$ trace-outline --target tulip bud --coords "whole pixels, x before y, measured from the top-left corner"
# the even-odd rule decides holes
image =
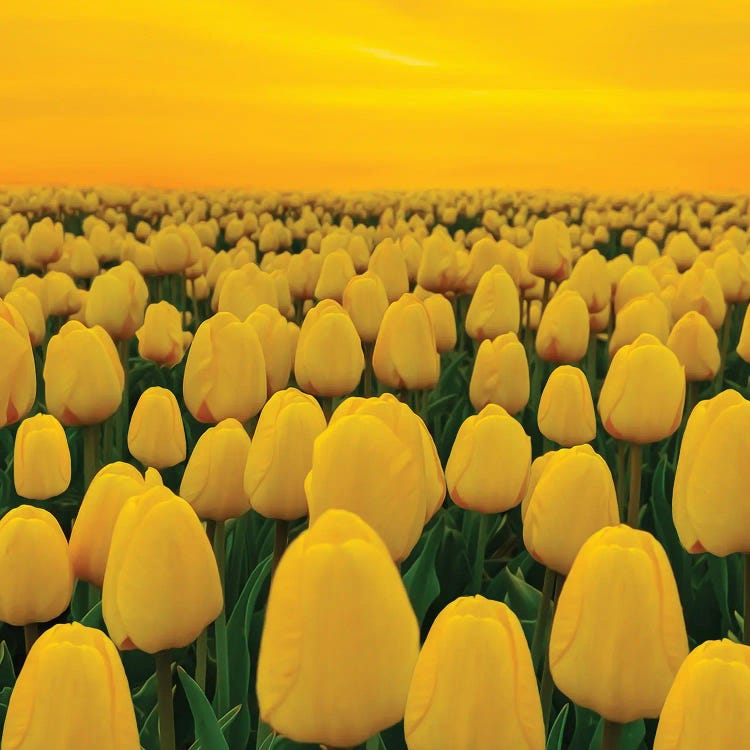
[[[45,414],[37,414],[22,421],[16,435],[14,447],[14,482],[17,494],[30,500],[45,500],[63,493],[69,488],[71,477],[71,458],[66,436],[62,426],[53,416]]]
[[[422,247],[418,238],[412,234],[408,234],[400,237],[399,244],[404,255],[410,284],[416,284],[420,264],[422,255]]]
[[[545,437],[565,447],[569,447],[590,442],[596,437],[596,423],[593,402],[589,385],[585,375],[578,367],[566,366],[557,367],[551,374],[541,395],[537,416],[537,420],[540,431]]]
[[[409,750],[506,750],[544,750],[544,725],[533,665],[522,626],[513,611],[502,603],[476,596],[458,598],[442,610],[433,623],[414,670],[405,711],[404,730]]]
[[[332,417],[329,426],[314,440],[312,469],[305,479],[305,492],[308,503],[311,524],[329,508],[341,508],[355,512],[379,533],[396,561],[406,559],[418,540],[424,526],[441,505],[445,495],[445,481],[433,441],[422,420],[390,393],[377,398],[366,399],[350,398],[341,404]]]
[[[323,260],[320,274],[314,292],[315,299],[331,299],[341,303],[344,290],[350,279],[357,275],[350,255],[344,249],[339,249],[325,256]]]
[[[44,510],[27,505],[22,505],[7,512],[0,521],[0,621],[17,626],[49,621],[60,615],[69,606],[73,585],[73,573],[66,539],[60,525],[52,514]]]
[[[41,297],[42,307],[46,315],[64,317],[77,311],[79,307],[79,291],[75,286],[72,278],[64,273],[56,271],[49,271],[45,274],[41,288]]]
[[[645,295],[631,299],[618,312],[615,319],[615,326],[609,344],[609,352],[611,357],[624,345],[632,344],[642,333],[649,333],[665,344],[669,336],[671,324],[671,316],[667,305],[660,296],[650,293]]]
[[[5,304],[13,307],[21,316],[27,328],[32,346],[38,346],[43,342],[46,336],[46,321],[40,299],[28,288],[20,287],[11,290],[5,296],[4,300]]]
[[[750,266],[747,261],[748,256],[742,256],[733,245],[729,250],[717,256],[715,260],[714,269],[727,303],[738,303],[747,301],[750,297]]]
[[[534,482],[522,504],[523,532],[525,546],[532,556],[546,566],[563,575],[567,575],[582,545],[593,533],[606,526],[619,525],[619,512],[615,488],[611,473],[605,461],[588,445],[580,445],[569,449],[563,449],[545,454],[543,463],[538,467]]]
[[[623,346],[613,358],[603,384],[598,403],[598,411],[606,431],[615,438],[639,444],[659,441],[673,434],[680,424],[682,417],[686,390],[684,368],[671,350],[650,334],[641,334],[633,344]]]
[[[342,510],[330,510],[292,542],[282,558],[271,583],[258,663],[257,691],[261,719],[292,740],[336,747],[353,747],[403,718],[409,684],[419,651],[419,627],[399,574],[379,536],[358,516]],[[305,650],[290,648],[290,644],[305,642]]]
[[[502,265],[496,265],[484,274],[480,279],[466,315],[465,323],[466,331],[471,338],[478,340],[491,339],[508,332],[518,333],[520,321],[518,290],[512,279]]]
[[[322,258],[312,250],[308,248],[299,253],[294,255],[290,258],[287,274],[291,295],[295,299],[312,299],[322,268]]]
[[[718,343],[718,337],[704,316],[697,312],[691,311],[681,317],[674,326],[667,341],[667,345],[676,355],[679,361],[684,366],[687,382],[712,380],[720,369],[721,361]]]
[[[62,224],[58,223],[53,223],[51,218],[46,217],[32,225],[25,239],[26,259],[31,266],[42,267],[57,260],[62,256],[64,235]]]
[[[518,505],[524,497],[531,460],[531,442],[518,421],[513,418],[500,406],[489,404],[483,408],[479,414],[466,419],[459,429],[446,466],[446,479],[450,496],[455,503],[463,508],[484,513],[500,513]],[[497,475],[496,469],[499,461],[506,467],[501,477]]]
[[[312,467],[313,443],[326,427],[326,419],[316,399],[294,388],[289,388],[273,395],[260,414],[253,441],[248,451],[246,467],[244,471],[244,487],[253,509],[264,516],[277,519],[292,520],[307,515],[307,502],[304,489],[305,478]]]
[[[564,290],[556,293],[542,313],[536,337],[535,348],[539,357],[546,361],[568,364],[579,361],[586,353],[589,342],[589,313],[585,302],[578,292]]]
[[[86,306],[86,321],[89,326],[100,325],[116,340],[130,340],[143,323],[148,296],[148,289],[144,280],[137,268],[129,260],[96,277],[92,283]]]
[[[393,302],[409,291],[409,275],[405,256],[402,248],[390,238],[386,238],[375,247],[369,262],[369,270],[381,280],[389,303]]]
[[[391,304],[384,315],[375,345],[373,356],[373,369],[378,380],[386,386],[402,389],[421,389],[434,387],[439,379],[440,363],[434,331],[431,320],[424,303],[413,294],[405,294],[398,301]]]
[[[475,411],[480,412],[489,402],[503,407],[509,414],[515,414],[524,409],[529,400],[530,388],[528,363],[525,348],[519,341],[515,333],[510,332],[497,337],[494,341],[486,340],[481,343],[475,357],[469,389],[469,396]]]
[[[295,378],[302,389],[311,394],[328,397],[342,396],[352,392],[359,384],[364,367],[364,357],[360,340],[353,322],[341,305],[333,299],[321,301],[307,313],[302,324],[295,357],[294,370]]]
[[[241,423],[229,417],[207,430],[198,440],[186,466],[180,487],[180,495],[190,503],[199,517],[219,521],[223,521],[243,515],[249,508],[248,497],[243,488],[243,477],[251,442],[250,438]]]
[[[137,750],[140,746],[137,724],[128,682],[121,660],[113,644],[102,631],[73,622],[69,624],[59,624],[42,634],[30,650],[10,697],[2,738],[3,750],[40,750],[53,747],[75,747],[81,750]],[[71,692],[59,690],[62,684],[69,686]]]
[[[183,224],[179,226],[167,226],[159,231],[151,234],[149,238],[150,245],[153,249],[156,266],[159,274],[173,274],[182,273],[200,259],[201,243],[194,230],[188,225]]]
[[[746,740],[747,730],[746,707],[750,698],[750,647],[726,639],[705,642],[696,647],[684,660],[670,689],[661,713],[653,746],[654,750],[682,750],[686,748],[701,748],[705,750],[721,750],[732,747],[741,747]]]
[[[458,262],[455,248],[448,234],[432,234],[423,241],[422,252],[417,278],[417,283],[424,288],[433,292],[445,292],[452,291],[456,285],[458,277]]]
[[[609,306],[612,292],[606,259],[596,250],[591,250],[583,255],[579,261],[575,264],[566,288],[579,293],[583,298],[590,313],[596,313]]]
[[[129,452],[145,466],[160,469],[171,467],[185,460],[186,454],[186,438],[179,405],[174,395],[170,390],[160,387],[150,387],[143,392],[136,405],[130,420],[127,438]]]
[[[202,323],[197,330],[187,356],[183,384],[184,402],[189,411],[198,421],[206,423],[215,422],[231,417],[244,422],[258,413],[266,399],[267,384],[265,362],[262,346],[253,325],[247,321],[241,323],[232,313],[218,313]],[[237,373],[242,373],[242,380],[238,381]]]
[[[70,269],[71,273],[74,278],[94,278],[99,272],[99,262],[88,240],[84,237],[78,237],[74,238],[70,245]]]
[[[682,231],[675,235],[667,244],[665,248],[664,253],[672,258],[680,271],[684,271],[690,268],[698,257],[699,249],[687,232]]]
[[[78,321],[68,321],[49,341],[43,373],[45,384],[47,410],[64,425],[88,425],[102,422],[114,413],[120,405],[124,388],[124,372],[115,345],[107,332],[100,326],[86,327]]]
[[[247,317],[247,322],[251,324],[256,331],[263,350],[266,371],[267,393],[268,397],[287,386],[291,372],[292,364],[292,355],[286,320],[276,308],[266,304],[262,304],[252,313]]]
[[[2,238],[1,248],[3,261],[7,263],[21,266],[25,263],[26,249],[23,238],[16,232],[10,232]]]
[[[659,294],[661,288],[656,278],[650,269],[645,266],[631,266],[622,276],[617,285],[614,300],[614,307],[615,313],[619,313],[620,309],[624,307],[626,303],[635,298],[644,296],[650,293]]]
[[[429,316],[434,330],[437,350],[439,353],[454,350],[457,340],[456,320],[452,304],[443,294],[431,294],[423,301]]]
[[[36,372],[29,332],[20,313],[11,305],[0,300],[0,349],[3,355],[3,365],[0,369],[0,428],[15,423],[29,412],[36,398]]]
[[[151,487],[161,484],[161,477],[155,469],[147,469],[145,477],[132,465],[122,462],[116,462],[105,466],[94,476],[87,489],[75,520],[70,538],[70,553],[75,576],[101,588],[103,581],[114,527],[122,507],[129,498],[143,493]]]
[[[0,298],[4,298],[12,288],[14,283],[19,277],[19,272],[15,265],[0,259]]]
[[[138,342],[138,351],[140,356],[159,365],[173,367],[181,361],[184,355],[184,340],[182,326],[182,316],[179,310],[165,300],[146,307],[143,325],[135,332]]]
[[[600,713],[608,721],[626,723],[641,718],[657,718],[680,665],[688,653],[687,638],[681,605],[673,573],[664,549],[651,534],[620,525],[603,528],[588,538],[576,556],[559,598],[550,634],[549,661],[552,676],[557,687],[576,704]]]
[[[345,288],[343,294],[343,306],[351,318],[362,342],[371,343],[375,340],[388,304],[388,298],[382,281],[374,272],[369,271],[361,275],[352,277]]]
[[[673,316],[678,319],[691,310],[695,310],[703,315],[715,330],[722,326],[727,309],[723,291],[715,271],[700,264],[689,270],[682,275],[677,286],[677,292],[672,304]]]
[[[187,646],[220,614],[223,604],[222,590],[215,557],[203,527],[194,511],[187,502],[162,486],[156,486],[126,501],[115,524],[103,585],[102,604],[103,617],[109,633],[120,650],[136,648],[149,653]],[[179,560],[179,565],[165,564],[171,560]]]
[[[533,240],[530,250],[528,262],[528,268],[531,273],[541,277],[559,282],[566,278],[570,274],[571,262],[571,245],[570,238],[566,225],[557,219],[551,217],[536,221],[533,232]]]

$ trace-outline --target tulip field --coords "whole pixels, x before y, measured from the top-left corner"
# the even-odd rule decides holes
[[[0,189],[0,750],[622,750],[741,750],[750,744],[750,454],[750,201],[747,196],[685,193],[597,194],[495,190],[355,193],[181,192],[104,188]]]

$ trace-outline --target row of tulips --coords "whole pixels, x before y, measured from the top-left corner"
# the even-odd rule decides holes
[[[732,307],[748,300],[729,283],[746,267],[731,233],[706,255],[677,263],[676,235],[656,258],[641,249],[608,261],[594,249],[575,259],[566,225],[554,218],[535,220],[527,251],[482,237],[468,254],[472,283],[446,230],[418,240],[419,261],[411,274],[403,241],[383,240],[352,275],[331,262],[355,264],[348,248],[264,255],[265,271],[251,260],[249,243],[204,258],[238,261],[215,276],[212,303],[187,309],[200,275],[145,277],[129,259],[95,276],[88,291],[41,259],[44,276],[18,273],[0,304],[0,334],[10,356],[0,375],[0,412],[13,444],[5,462],[21,505],[0,520],[4,590],[0,620],[25,629],[29,655],[10,698],[2,747],[47,747],[76,745],[84,733],[95,747],[135,747],[148,736],[148,716],[137,719],[142,682],[132,699],[118,654],[95,626],[100,622],[123,655],[134,649],[156,655],[160,744],[174,747],[171,662],[187,647],[191,661],[177,671],[202,747],[246,747],[234,732],[250,711],[247,686],[236,704],[231,659],[251,651],[252,614],[270,565],[273,569],[257,663],[256,746],[275,747],[285,739],[347,749],[369,741],[412,748],[544,747],[545,740],[579,747],[562,709],[553,722],[550,711],[563,696],[605,718],[594,740],[615,748],[623,725],[661,715],[653,747],[730,746],[742,729],[720,713],[742,713],[747,698],[729,676],[748,663],[745,645],[707,642],[690,654],[679,588],[662,544],[641,526],[651,508],[641,502],[644,446],[660,442],[660,457],[678,456],[672,509],[674,529],[689,554],[747,552],[741,472],[747,403],[739,392],[722,388],[733,346],[744,355]],[[522,523],[510,537],[514,585],[529,594],[524,578],[547,570],[532,621],[490,595],[497,584],[490,550],[517,513]],[[425,598],[437,571],[433,541],[459,518],[470,559],[470,581],[437,611],[438,594]],[[255,513],[274,521],[274,554],[247,572],[240,597],[228,594],[233,561],[261,540],[239,534]],[[107,701],[101,712],[87,699],[63,709],[54,692],[70,670],[79,670],[81,694]],[[71,528],[53,516],[81,467],[85,493]],[[73,609],[75,578],[88,598],[82,624],[53,626],[35,642],[37,627]],[[292,260],[319,266],[317,281],[297,296],[291,293]],[[37,301],[42,321],[37,341],[15,296]],[[406,288],[390,286],[388,264],[405,266]],[[457,370],[466,370],[460,392],[442,393]],[[618,440],[616,462],[602,448],[603,432]],[[175,244],[169,274],[187,269]],[[720,258],[736,257],[735,271],[719,276]],[[685,377],[711,395],[688,415],[698,396]],[[40,259],[24,254],[14,261],[31,270]],[[83,462],[68,445],[80,431]],[[402,740],[387,728],[404,718]],[[441,410],[455,429],[438,430]],[[180,243],[188,229],[166,233]],[[76,310],[50,304],[65,297]],[[479,414],[463,416],[468,399]],[[593,395],[604,430],[598,432]]]

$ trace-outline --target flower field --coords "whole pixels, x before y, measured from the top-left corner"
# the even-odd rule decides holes
[[[644,193],[623,195],[489,190],[333,193],[225,191],[183,192],[98,187],[0,190],[0,750],[560,750],[740,750],[750,743],[750,527],[750,199],[742,195]]]

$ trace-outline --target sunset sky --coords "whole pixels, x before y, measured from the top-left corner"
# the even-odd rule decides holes
[[[5,0],[0,5],[0,104],[0,185],[53,183],[150,185],[172,187],[334,188],[501,187],[535,188],[750,190],[750,16],[746,0],[384,0],[63,0]]]

